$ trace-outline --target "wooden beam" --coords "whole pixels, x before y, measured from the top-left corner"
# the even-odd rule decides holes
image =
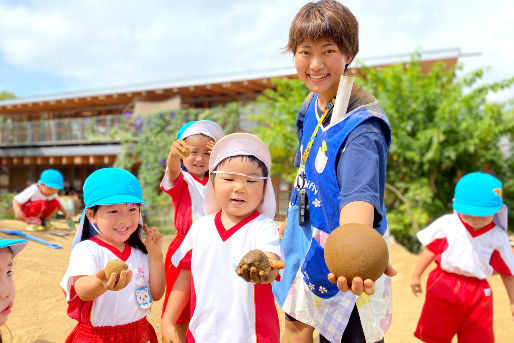
[[[45,156],[37,156],[36,158],[36,162],[38,165],[42,165],[49,164],[49,158]]]
[[[229,88],[232,90],[236,91],[236,93],[245,94],[250,93],[254,93],[254,91],[248,87],[246,87],[241,83],[235,83],[231,82],[233,83],[223,84],[223,87],[228,88]]]
[[[23,165],[27,165],[36,164],[36,157],[23,157]]]

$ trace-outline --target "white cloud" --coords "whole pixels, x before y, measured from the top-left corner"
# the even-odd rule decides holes
[[[222,1],[129,1],[111,0],[68,1],[48,0],[12,5],[0,4],[0,53],[6,63],[22,70],[47,74],[76,81],[75,90],[90,89],[174,79],[179,79],[292,66],[292,57],[280,54],[280,50],[287,42],[289,25],[294,15],[305,2],[300,0]],[[409,1],[365,1],[349,0],[345,2],[356,15],[360,24],[360,58],[413,52],[416,48],[428,49],[459,48],[464,52],[482,52],[480,57],[462,59],[472,67],[487,65],[493,66],[489,78],[495,80],[513,75],[514,46],[510,42],[514,33],[509,15],[514,12],[514,5],[509,1],[495,1],[487,6],[470,1],[417,0]]]

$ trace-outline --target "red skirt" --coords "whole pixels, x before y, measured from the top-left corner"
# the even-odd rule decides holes
[[[145,317],[137,321],[124,325],[112,326],[94,327],[88,324],[82,323],[78,323],[77,325],[66,339],[65,343],[149,343],[158,343],[156,332],[152,326]]]
[[[166,288],[164,301],[163,306],[162,314],[164,314],[169,297],[171,291],[180,271],[180,269],[174,266],[171,262],[171,258],[178,249],[186,236],[182,234],[178,233],[174,239],[170,244],[167,252],[165,260],[166,282]],[[190,303],[189,301],[176,323],[188,323],[190,320]]]

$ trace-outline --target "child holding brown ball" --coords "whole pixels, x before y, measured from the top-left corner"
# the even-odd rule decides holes
[[[65,293],[68,304],[68,315],[79,322],[65,342],[101,342],[154,343],[158,341],[153,327],[146,319],[153,300],[158,300],[163,296],[165,285],[165,276],[162,252],[162,236],[154,229],[142,224],[140,207],[147,205],[142,199],[142,191],[138,181],[130,172],[117,168],[104,168],[96,171],[87,178],[83,187],[85,207],[74,241],[67,271],[60,285]],[[127,270],[120,262],[122,268],[107,277],[109,273],[108,262],[117,259],[125,261]],[[143,229],[146,234],[146,241],[142,241]]]
[[[274,193],[270,177],[271,158],[268,148],[259,138],[250,134],[236,133],[224,137],[214,145],[209,162],[210,177],[205,196],[205,207],[207,215],[195,220],[180,247],[172,257],[173,264],[179,267],[187,265],[191,268],[181,269],[170,295],[161,326],[165,342],[182,342],[176,335],[176,321],[190,298],[192,303],[192,315],[187,336],[187,342],[279,342],[280,336],[279,323],[270,283],[279,276],[281,252],[277,228],[273,220],[276,206]]]
[[[502,184],[496,177],[480,172],[474,172],[466,175],[459,180],[456,186],[453,204],[454,213],[442,216],[416,235],[425,248],[421,254],[412,277],[411,288],[415,295],[422,293],[421,276],[430,263],[435,260],[437,267],[428,275],[426,298],[420,319],[414,335],[424,342],[450,342],[456,334],[459,342],[476,342],[487,343],[494,342],[493,323],[493,310],[492,291],[486,279],[495,271],[500,274],[510,300],[510,310],[514,317],[514,259],[506,232],[507,228],[507,209],[502,200]]]
[[[166,283],[166,289],[163,308],[164,313],[171,290],[180,270],[171,263],[171,257],[179,247],[187,233],[193,221],[205,214],[203,202],[208,179],[208,163],[211,151],[216,141],[224,135],[223,129],[215,122],[208,120],[190,121],[183,125],[177,134],[177,140],[173,143],[167,159],[167,168],[160,185],[161,189],[171,197],[174,210],[174,224],[177,234],[169,246],[165,257]],[[184,309],[177,322],[177,330],[184,341],[190,316],[189,304]]]

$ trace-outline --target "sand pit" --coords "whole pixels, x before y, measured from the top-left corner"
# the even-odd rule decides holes
[[[64,249],[53,249],[31,240],[24,251],[14,261],[14,275],[17,291],[15,306],[6,324],[13,337],[12,342],[26,342],[34,343],[63,342],[76,323],[66,315],[66,303],[63,293],[58,285],[66,269],[73,239],[73,234],[62,237],[53,235],[49,232],[25,232],[51,242],[62,245]],[[393,295],[394,309],[392,326],[386,335],[386,343],[401,343],[418,342],[412,334],[415,328],[423,302],[423,297],[417,298],[411,293],[409,285],[411,274],[416,262],[416,257],[397,244],[391,243],[391,260],[399,273],[393,280]],[[511,342],[514,335],[514,322],[510,313],[508,299],[500,277],[496,275],[489,279],[494,295],[494,329],[497,343]],[[162,300],[153,305],[149,319],[160,338],[160,316],[162,305]],[[22,227],[13,227],[13,222],[0,221],[0,229],[22,229]],[[62,223],[54,233],[68,233],[66,224]],[[5,325],[2,329],[5,342],[11,342]],[[171,241],[173,236],[165,236],[164,243],[166,248]],[[0,233],[0,238],[14,238],[16,237]]]

